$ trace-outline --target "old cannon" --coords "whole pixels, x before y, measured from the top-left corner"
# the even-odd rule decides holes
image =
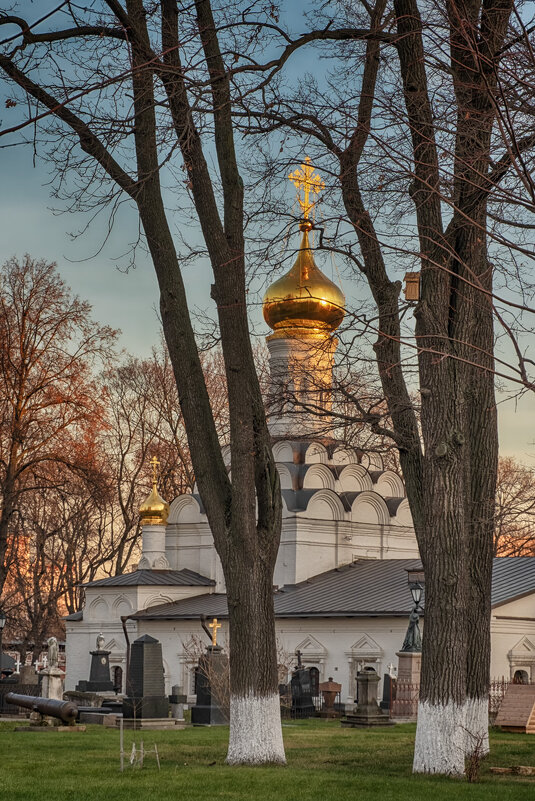
[[[57,718],[67,724],[73,724],[78,714],[78,708],[72,702],[24,695],[8,692],[5,697],[5,702],[29,709],[34,712],[38,713],[42,716],[48,716]]]

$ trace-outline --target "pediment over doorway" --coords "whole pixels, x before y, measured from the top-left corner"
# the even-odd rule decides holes
[[[365,633],[356,640],[348,653],[348,655],[354,658],[369,660],[377,660],[382,658],[384,654],[383,650],[375,640],[369,635]]]

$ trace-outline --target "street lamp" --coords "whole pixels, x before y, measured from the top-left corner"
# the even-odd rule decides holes
[[[422,645],[421,633],[419,627],[419,621],[420,603],[423,591],[424,575],[422,566],[407,570],[408,578],[408,585],[410,590],[414,605],[409,618],[409,624],[401,650],[403,652],[409,652],[416,653],[421,652]]]
[[[3,631],[6,621],[6,616],[3,610],[0,608],[0,680],[2,675],[2,657],[3,653],[2,646],[2,639]]]
[[[413,583],[409,583],[409,587],[413,600],[415,607],[419,607],[420,602],[423,590],[422,585],[418,582]]]

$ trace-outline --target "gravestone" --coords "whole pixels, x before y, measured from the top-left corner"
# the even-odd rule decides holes
[[[385,711],[390,711],[392,706],[392,702],[394,697],[395,680],[389,673],[385,673],[383,677],[383,692],[382,699],[380,703],[381,709]]]
[[[294,718],[307,718],[315,715],[315,708],[312,699],[312,687],[310,669],[299,667],[293,671],[291,681],[292,702],[291,715]]]
[[[113,691],[114,687],[110,674],[109,656],[111,652],[103,649],[104,641],[104,637],[99,633],[96,642],[97,647],[95,651],[90,651],[91,658],[90,673],[89,681],[79,681],[75,689],[80,692],[104,692]]]
[[[354,713],[347,714],[345,718],[341,721],[343,726],[356,727],[370,727],[394,725],[387,714],[380,708],[377,702],[377,696],[378,684],[380,678],[374,669],[370,665],[357,673],[357,696],[358,700],[357,707]]]
[[[220,646],[214,645],[206,647],[206,653],[201,656],[195,672],[195,680],[196,702],[191,711],[191,722],[195,725],[226,725],[229,721],[228,694],[228,658]]]
[[[39,685],[39,677],[34,665],[30,664],[31,665],[22,665],[20,668],[20,678],[19,683],[25,685]]]
[[[126,687],[127,695],[123,701],[123,718],[128,719],[157,719],[168,718],[169,712],[169,702],[165,692],[164,673],[161,643],[149,635],[143,635],[132,643],[130,651],[130,661]]]
[[[182,722],[184,721],[184,706],[187,702],[187,697],[183,692],[183,688],[179,685],[172,685],[172,693],[169,697],[169,701],[171,706],[171,717]]]
[[[341,684],[334,681],[332,677],[328,677],[328,681],[319,684],[319,691],[321,692],[323,701],[320,717],[336,717],[338,714],[335,708],[335,701],[342,688]]]
[[[48,640],[48,651],[47,666],[39,672],[42,678],[41,687],[41,696],[45,698],[63,701],[64,679],[64,674],[58,667],[59,657],[57,637],[50,637]]]

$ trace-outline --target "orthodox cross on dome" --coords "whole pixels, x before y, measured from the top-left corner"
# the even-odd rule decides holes
[[[325,188],[325,184],[319,174],[315,173],[309,157],[305,157],[300,169],[297,169],[288,176],[290,181],[294,184],[297,189],[297,200],[302,210],[304,219],[309,220],[311,212],[315,205],[315,201],[311,200],[311,196],[317,195]],[[303,192],[303,200],[301,197],[301,189]]]
[[[208,624],[208,628],[212,629],[212,646],[216,647],[217,643],[217,630],[221,628],[222,624],[218,623],[217,618],[213,618],[212,622]]]
[[[156,456],[152,456],[154,457],[149,461],[152,467],[152,484],[156,487],[158,480],[160,463]]]

